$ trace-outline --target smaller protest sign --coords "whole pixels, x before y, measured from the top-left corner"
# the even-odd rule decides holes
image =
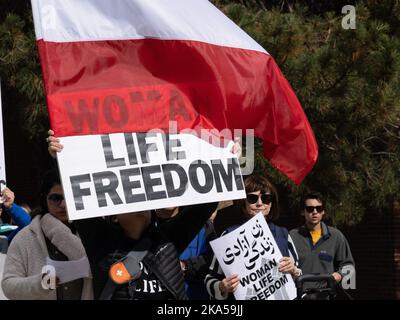
[[[237,289],[234,293],[236,300],[293,300],[296,296],[296,290],[294,282],[291,275],[282,273],[278,271],[279,265],[279,260],[283,257],[262,213],[261,212],[247,222],[231,232],[211,242],[210,243],[217,259],[225,275],[229,276],[233,274],[238,274],[240,278],[240,282]]]

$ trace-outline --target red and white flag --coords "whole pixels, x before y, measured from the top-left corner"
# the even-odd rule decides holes
[[[145,132],[153,128],[167,129],[169,120],[177,120],[179,131],[186,128],[255,129],[255,135],[263,140],[264,154],[274,165],[296,183],[300,183],[317,161],[318,150],[314,135],[302,108],[292,89],[272,57],[258,44],[207,0],[32,0],[35,28],[44,78],[51,125],[57,136],[66,136],[129,132]]]

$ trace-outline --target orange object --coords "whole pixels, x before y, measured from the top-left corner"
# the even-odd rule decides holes
[[[111,266],[109,273],[111,279],[117,284],[122,284],[127,282],[131,280],[132,276],[128,271],[125,266],[122,262],[117,262]]]

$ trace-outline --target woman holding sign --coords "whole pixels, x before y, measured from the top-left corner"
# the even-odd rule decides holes
[[[146,211],[116,215],[111,219],[96,218],[77,220],[75,224],[86,250],[93,270],[94,280],[95,297],[104,300],[182,300],[187,299],[184,284],[184,278],[179,259],[180,255],[199,232],[217,207],[217,203],[202,204],[187,206],[181,209],[177,216],[161,224],[155,224],[150,211]],[[52,156],[64,149],[58,138],[54,137],[50,129],[48,138],[49,150]]]
[[[276,220],[279,214],[278,207],[278,198],[276,188],[265,177],[253,175],[247,178],[245,182],[245,187],[247,196],[245,200],[241,201],[240,206],[244,223],[259,213],[262,212],[281,252],[283,257],[279,262],[279,271],[283,273],[288,273],[295,277],[301,275],[301,270],[296,267],[298,258],[295,248],[286,228],[279,227],[271,222]],[[214,255],[210,268],[210,272],[206,277],[205,281],[208,292],[213,299],[221,300],[228,299],[228,297],[233,298],[232,294],[237,288],[240,282],[240,278],[238,274],[234,274],[225,276],[222,271],[215,256]],[[223,232],[222,236],[236,229],[239,225],[234,225]]]

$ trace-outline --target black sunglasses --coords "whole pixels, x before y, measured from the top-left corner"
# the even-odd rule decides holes
[[[262,194],[258,195],[252,194],[247,194],[246,197],[248,203],[250,204],[254,204],[258,202],[259,197],[261,197],[261,200],[263,204],[269,204],[271,203],[273,198],[271,194]]]
[[[318,205],[320,206],[305,206],[306,211],[309,213],[315,212],[313,211],[315,210],[319,213],[321,213],[324,209],[322,205]]]
[[[47,197],[48,201],[52,202],[56,204],[60,204],[64,199],[64,196],[60,194],[54,193],[47,195]]]

